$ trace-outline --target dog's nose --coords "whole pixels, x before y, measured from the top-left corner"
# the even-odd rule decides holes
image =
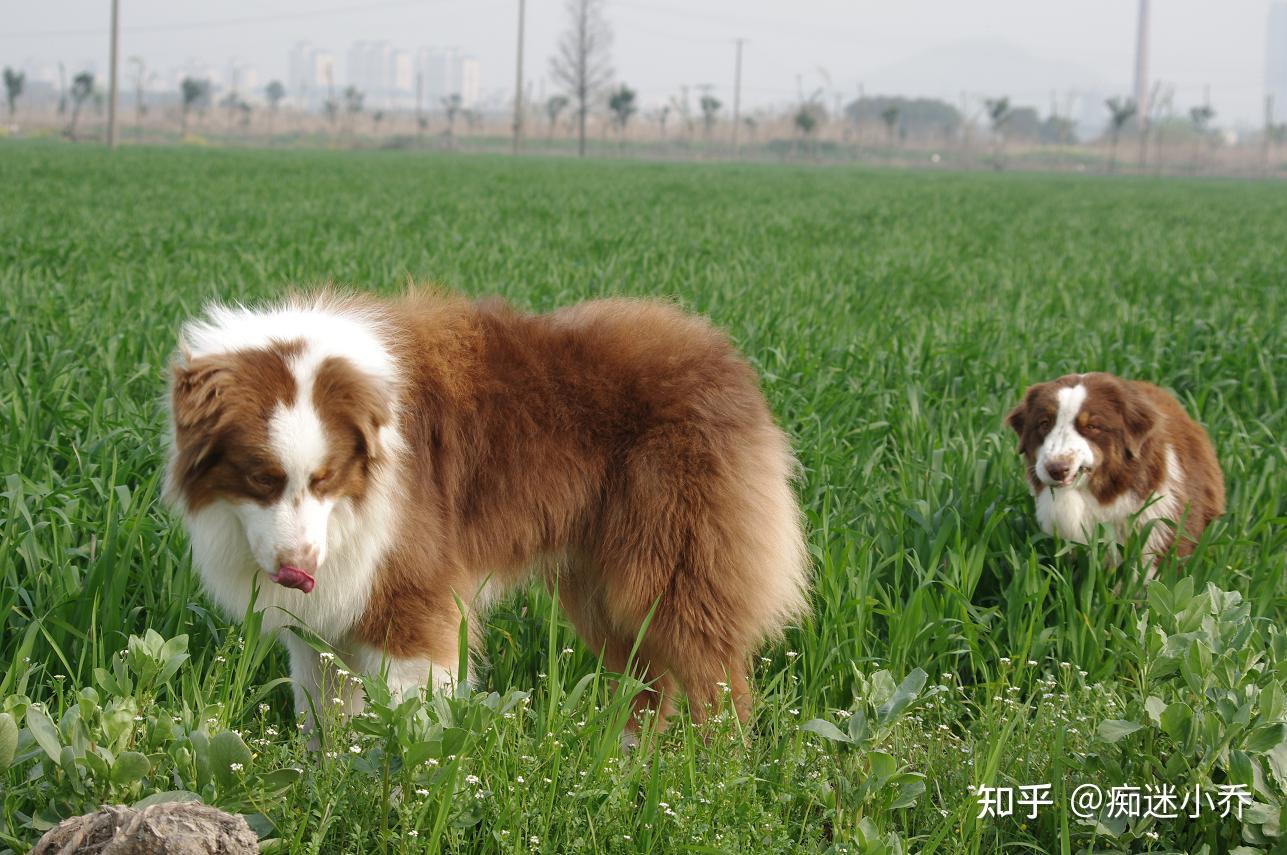
[[[294,567],[313,575],[317,572],[319,551],[316,546],[308,545],[280,551],[277,556],[277,567]]]
[[[1048,474],[1053,481],[1061,483],[1066,481],[1071,468],[1070,462],[1063,460],[1049,460],[1046,464],[1046,469]]]

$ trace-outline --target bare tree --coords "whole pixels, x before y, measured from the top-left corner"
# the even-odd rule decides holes
[[[668,118],[672,108],[669,103],[656,110],[653,114],[659,125],[659,138],[663,143],[666,138],[666,126]]]
[[[548,137],[552,138],[560,114],[566,109],[570,102],[567,96],[561,95],[555,95],[547,99],[545,107],[546,114],[548,121]]]
[[[682,86],[679,96],[672,96],[669,101],[670,106],[679,119],[684,141],[687,142],[691,137],[693,129],[693,123],[692,112],[689,100],[689,86]]]
[[[994,168],[998,170],[1002,169],[1004,165],[1005,145],[1004,127],[1013,115],[1008,96],[995,99],[985,99],[985,108],[988,114],[992,129],[994,149]]]
[[[16,110],[16,102],[23,92],[25,81],[25,73],[6,66],[3,73],[9,116],[12,121]]]
[[[636,92],[623,83],[617,89],[610,93],[608,101],[609,108],[614,116],[614,120],[618,127],[619,134],[624,140],[624,135],[628,121],[637,111]]]
[[[284,98],[286,94],[286,90],[283,84],[277,80],[273,80],[265,87],[265,94],[269,103],[268,136],[272,138],[274,121],[278,111],[280,103]]]
[[[460,94],[454,93],[440,100],[447,118],[447,127],[444,132],[448,147],[454,147],[455,137],[454,129],[456,120],[462,109],[463,100]]]
[[[228,132],[231,134],[233,130],[234,122],[240,114],[241,100],[235,88],[229,92],[220,102],[220,106],[226,109],[228,116]]]
[[[1122,130],[1127,122],[1136,114],[1137,108],[1133,99],[1113,97],[1106,100],[1105,105],[1110,113],[1110,158],[1108,171],[1111,173],[1115,171],[1117,149]]]
[[[717,116],[718,112],[723,106],[722,102],[717,98],[709,94],[703,94],[699,100],[699,105],[702,115],[704,136],[709,141]]]
[[[1191,108],[1189,112],[1190,118],[1195,134],[1195,163],[1200,163],[1203,145],[1210,137],[1209,125],[1215,115],[1214,109],[1207,103],[1199,106]]]
[[[75,139],[77,121],[83,105],[94,93],[94,75],[89,72],[83,72],[76,75],[73,79],[71,90],[72,106],[72,113],[66,133],[70,138]]]
[[[589,108],[599,92],[607,85],[612,75],[609,54],[612,37],[611,31],[604,16],[604,0],[567,0],[568,28],[560,38],[555,56],[551,60],[551,72],[556,82],[564,87],[576,107],[575,115],[578,127],[578,154],[584,157],[586,149],[586,127]]]
[[[210,82],[190,77],[184,77],[180,84],[181,96],[181,135],[186,135],[190,113],[209,97]]]
[[[882,121],[886,124],[888,142],[891,147],[895,145],[895,136],[900,113],[899,107],[891,104],[880,113]]]
[[[348,126],[350,133],[355,135],[357,130],[357,118],[364,108],[365,94],[355,86],[349,85],[343,92],[345,111],[349,117]]]
[[[57,114],[61,116],[65,115],[67,111],[68,99],[65,65],[60,61],[58,64],[59,72],[59,100],[57,110]]]
[[[144,89],[146,68],[144,60],[138,56],[132,56],[129,60],[135,71],[135,132],[136,141],[142,142],[142,123],[147,111],[144,96]]]
[[[796,143],[803,142],[806,150],[815,151],[814,133],[817,129],[826,119],[826,110],[821,101],[822,90],[818,89],[809,98],[803,99],[795,111],[792,117],[793,124],[798,132]]]

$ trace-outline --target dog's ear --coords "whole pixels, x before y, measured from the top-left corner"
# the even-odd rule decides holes
[[[1025,426],[1027,406],[1026,401],[1013,408],[1006,418],[1005,423],[1022,439]]]
[[[1124,441],[1127,459],[1134,459],[1139,456],[1142,447],[1158,422],[1158,413],[1155,407],[1147,397],[1130,384],[1123,384],[1122,394],[1123,398]]]
[[[170,385],[170,408],[175,430],[175,457],[171,476],[181,483],[198,477],[217,462],[220,439],[219,425],[225,402],[225,392],[232,382],[226,363],[219,357],[206,357],[194,360],[183,349],[172,365]]]
[[[1025,431],[1027,424],[1027,417],[1030,406],[1042,384],[1038,384],[1029,388],[1025,393],[1021,402],[1007,415],[1005,422],[1015,433],[1020,438],[1019,453],[1026,453],[1027,449],[1025,441]]]
[[[182,355],[172,364],[171,379],[171,412],[176,428],[181,430],[210,424],[218,419],[223,403],[223,397],[229,378],[228,366],[218,357],[206,357],[193,360]]]

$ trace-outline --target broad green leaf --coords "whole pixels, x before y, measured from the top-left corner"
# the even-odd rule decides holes
[[[256,780],[267,794],[272,794],[287,789],[299,779],[302,773],[298,769],[290,768],[283,768],[258,775]]]
[[[1102,721],[1097,730],[1098,737],[1105,742],[1114,743],[1130,734],[1140,730],[1143,726],[1134,722],[1116,719]]]
[[[239,735],[232,731],[223,731],[212,738],[209,746],[210,768],[217,782],[222,786],[230,786],[248,773],[251,765],[251,752]]]
[[[848,733],[849,740],[855,744],[860,744],[869,738],[871,734],[865,710],[859,709],[853,712],[848,721],[846,729]]]
[[[909,772],[893,776],[888,782],[887,786],[895,787],[895,795],[889,806],[896,809],[910,807],[915,804],[925,790],[924,775]]]
[[[186,803],[198,803],[202,800],[198,794],[184,790],[174,790],[154,793],[135,802],[131,807],[141,810],[154,804],[177,802]]]
[[[897,770],[897,764],[892,755],[882,751],[870,751],[867,756],[870,767],[870,777],[882,784],[894,775]]]
[[[1287,723],[1278,722],[1270,724],[1263,725],[1254,729],[1248,734],[1244,748],[1247,752],[1258,753],[1267,752],[1287,740]]]
[[[887,702],[881,705],[877,711],[878,719],[882,725],[886,725],[897,719],[917,698],[927,679],[927,674],[922,668],[915,668],[899,685]]]
[[[443,755],[441,737],[425,741],[417,742],[406,749],[404,755],[404,761],[407,766],[416,766],[428,759],[440,759]]]
[[[1191,739],[1194,714],[1192,709],[1185,702],[1176,702],[1166,707],[1159,718],[1159,724],[1163,732],[1182,745],[1187,745]]]
[[[468,731],[460,728],[453,727],[444,729],[442,737],[442,750],[443,756],[453,756],[460,752],[466,743],[469,735]]]
[[[26,720],[27,728],[37,743],[54,763],[59,763],[61,750],[61,742],[60,737],[54,724],[42,707],[33,706],[27,709]]]
[[[1148,714],[1151,721],[1156,725],[1160,725],[1161,716],[1166,708],[1166,704],[1162,699],[1155,696],[1149,696],[1145,702],[1145,709]]]
[[[870,696],[867,700],[877,706],[882,706],[892,698],[897,688],[892,676],[888,670],[881,670],[873,674],[870,680],[869,689]]]
[[[128,786],[142,779],[150,770],[150,764],[146,756],[138,752],[132,751],[125,751],[118,756],[111,770],[111,779],[114,784]]]
[[[812,719],[800,727],[802,731],[813,733],[827,739],[838,742],[847,743],[851,742],[850,737],[831,722],[823,719]]]
[[[15,755],[18,741],[19,731],[13,715],[7,713],[0,713],[0,774],[11,766]]]

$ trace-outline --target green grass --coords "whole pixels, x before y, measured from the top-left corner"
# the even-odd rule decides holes
[[[670,165],[381,153],[267,152],[7,144],[0,147],[0,472],[4,475],[0,547],[0,698],[23,728],[16,767],[1,775],[0,847],[29,847],[50,786],[76,789],[34,740],[28,697],[63,723],[95,678],[134,633],[187,634],[190,660],[127,707],[145,721],[119,738],[146,755],[161,718],[188,732],[238,729],[263,769],[298,766],[306,772],[271,796],[238,798],[230,782],[209,783],[202,796],[266,818],[262,832],[284,850],[303,852],[452,851],[878,851],[886,843],[923,851],[1229,849],[1247,832],[1232,818],[1095,828],[1056,804],[1034,819],[980,819],[969,785],[1101,785],[1261,779],[1257,801],[1276,806],[1287,787],[1287,742],[1274,742],[1287,674],[1287,647],[1274,629],[1287,619],[1287,514],[1284,305],[1287,288],[1287,197],[1281,187],[1240,182],[875,172],[835,168]],[[744,732],[726,717],[701,729],[679,720],[653,750],[621,756],[615,747],[621,702],[595,663],[538,589],[513,594],[488,619],[486,689],[532,693],[504,715],[466,697],[330,731],[336,756],[310,756],[294,729],[283,653],[209,608],[190,567],[182,528],[159,505],[165,367],[178,324],[206,301],[271,299],[292,284],[336,282],[392,294],[411,280],[439,282],[470,295],[499,294],[533,311],[609,294],[667,297],[715,319],[750,357],[803,465],[799,488],[815,562],[814,617],[756,662],[757,714]],[[1118,566],[1107,549],[1059,544],[1038,531],[1005,414],[1029,383],[1095,368],[1168,386],[1213,435],[1228,482],[1229,508],[1186,567],[1164,566],[1160,576],[1242,593],[1242,615],[1167,619],[1188,601],[1155,591],[1150,625],[1200,634],[1216,658],[1159,667],[1166,655],[1138,625],[1146,610],[1135,550]],[[883,690],[885,668],[898,680],[920,667],[934,687],[877,737],[851,747],[800,729],[813,717],[845,725]],[[1102,720],[1141,720],[1150,695],[1211,717],[1246,702],[1250,717],[1190,735],[1165,722],[1112,743],[1097,736]],[[197,786],[177,771],[165,780],[158,752],[144,781],[83,796],[126,799]],[[398,753],[438,724],[450,730],[436,766],[399,767]],[[897,807],[884,759],[926,786],[913,806]],[[1214,626],[1247,626],[1224,643]]]

